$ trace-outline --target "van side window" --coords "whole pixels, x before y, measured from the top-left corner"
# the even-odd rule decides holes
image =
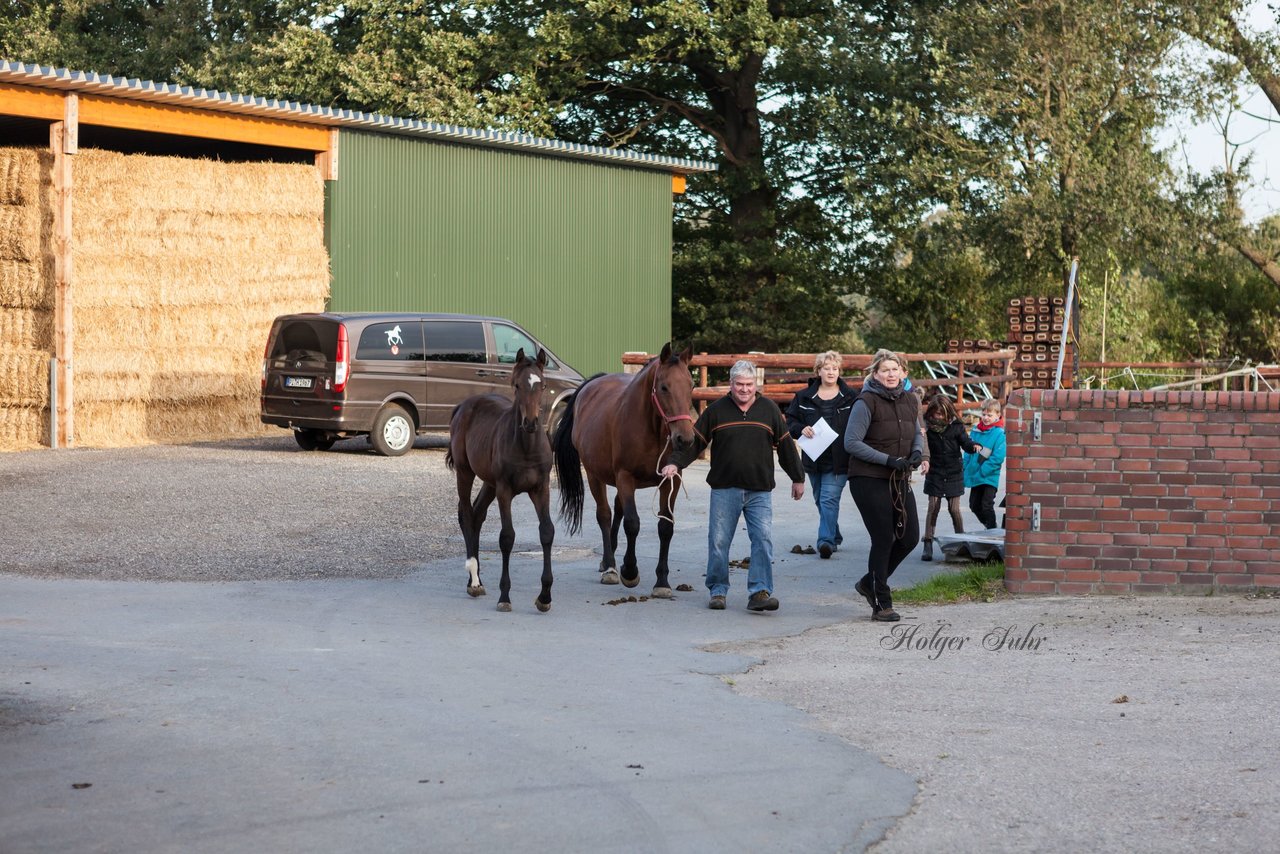
[[[426,360],[431,361],[486,363],[486,353],[483,327],[480,322],[470,321],[425,321],[426,348]]]
[[[421,325],[418,321],[375,323],[364,329],[360,336],[355,355],[355,359],[362,360],[420,361],[424,359],[424,349]]]
[[[529,358],[536,358],[540,346],[520,330],[506,324],[494,323],[493,330],[497,355],[497,361],[502,364],[514,364],[518,352],[521,348]],[[548,367],[552,369],[556,368],[554,361],[549,358]]]

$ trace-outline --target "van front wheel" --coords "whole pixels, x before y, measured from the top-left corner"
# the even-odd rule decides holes
[[[399,456],[405,454],[412,446],[415,433],[415,426],[411,417],[404,408],[394,404],[388,404],[377,414],[370,437],[373,447],[378,454],[385,456]]]

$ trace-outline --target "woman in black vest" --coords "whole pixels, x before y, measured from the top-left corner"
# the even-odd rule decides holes
[[[910,487],[910,470],[922,464],[924,440],[919,427],[920,400],[905,388],[906,364],[898,354],[883,349],[874,354],[868,376],[850,415],[843,443],[849,455],[849,488],[871,540],[867,574],[858,581],[854,589],[869,602],[874,620],[890,622],[901,618],[893,608],[888,578],[919,542],[919,525],[915,499]]]

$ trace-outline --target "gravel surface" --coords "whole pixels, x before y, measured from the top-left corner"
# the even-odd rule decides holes
[[[1275,714],[1280,702],[1274,659],[1280,635],[1280,600],[1219,596],[1140,598],[1051,598],[915,608],[893,629],[860,619],[769,642],[724,645],[716,649],[758,656],[766,662],[735,680],[735,691],[788,703],[807,711],[832,732],[918,778],[920,789],[914,808],[871,850],[879,854],[925,851],[1173,852],[1276,850],[1275,817],[1280,811],[1280,747],[1275,740]],[[1025,647],[1007,643],[1031,637]]]
[[[78,449],[0,454],[0,525],[5,541],[0,571],[47,578],[207,581],[401,577],[424,562],[461,552],[453,474],[444,467],[444,436],[419,436],[413,451],[397,459],[377,456],[363,439],[341,441],[328,452],[302,452],[287,432],[276,437],[203,444],[104,450]]]

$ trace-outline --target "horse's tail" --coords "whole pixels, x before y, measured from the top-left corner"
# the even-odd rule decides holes
[[[458,404],[451,410],[450,417],[450,438],[449,447],[446,453],[445,460],[446,468],[452,472],[454,469],[454,461],[452,451],[453,434],[458,427],[454,422],[459,409],[462,404]]]
[[[569,535],[573,535],[580,531],[584,500],[584,487],[579,454],[572,441],[572,431],[574,426],[576,403],[581,387],[568,397],[564,412],[552,440],[555,465],[560,491],[560,503],[559,516],[567,526]]]

